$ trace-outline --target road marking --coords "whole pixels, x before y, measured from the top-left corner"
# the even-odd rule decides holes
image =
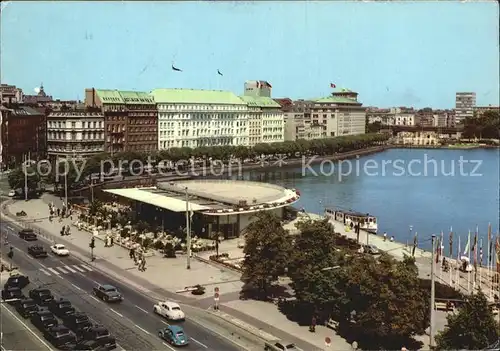
[[[192,337],[190,337],[190,339],[197,343],[201,346],[208,349],[208,346],[207,346],[199,341],[195,339]]]
[[[30,255],[27,254],[26,256],[30,259],[33,260],[34,258]]]
[[[115,310],[111,308],[110,309],[111,311],[117,315],[123,318],[123,315],[118,312]]]
[[[161,322],[168,326],[170,326],[170,324],[162,320],[161,321]]]
[[[13,227],[9,226],[7,226],[8,229],[14,232],[15,230]]]
[[[69,273],[62,267],[55,267],[55,268],[65,274]]]
[[[122,351],[126,351],[122,346],[117,343],[116,344],[117,348],[121,349]]]
[[[171,350],[174,350],[175,351],[175,349],[171,347],[171,346],[164,342],[162,342],[162,344]]]
[[[55,274],[59,276],[61,274],[53,268],[47,268],[48,270]]]
[[[42,268],[38,269],[45,274],[45,275],[50,276],[52,275],[44,269]]]
[[[90,299],[91,298],[98,302],[102,302],[99,300],[95,297],[90,295]]]
[[[69,266],[65,266],[63,267],[73,273],[76,273],[76,271]]]
[[[73,267],[79,271],[82,272],[86,272],[77,265],[72,265],[72,267]]]
[[[46,269],[48,268],[43,264],[39,262],[38,263],[39,265]]]
[[[136,308],[147,314],[149,314],[149,312],[142,308],[136,305],[134,305]]]
[[[141,327],[136,324],[135,323],[135,327],[136,327],[142,331],[147,334],[151,334],[150,333]]]
[[[4,310],[8,312],[10,314],[33,335],[49,350],[52,351],[48,344],[35,333],[20,319],[12,312],[7,308],[4,308]]]
[[[75,287],[77,289],[81,291],[83,291],[83,289],[82,289],[76,285],[72,283],[70,284]]]
[[[80,266],[89,271],[93,271],[93,268],[90,267],[84,264],[81,264]]]

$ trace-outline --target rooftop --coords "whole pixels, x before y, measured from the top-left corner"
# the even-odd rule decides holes
[[[257,182],[225,180],[190,180],[175,182],[159,182],[156,187],[144,188],[112,189],[104,190],[109,193],[146,203],[175,212],[186,212],[186,191],[191,211],[202,212],[207,215],[226,215],[230,213],[247,213],[256,212],[263,209],[285,207],[299,200],[299,196],[295,190],[284,188],[276,185]]]
[[[156,103],[180,103],[195,104],[199,103],[204,104],[214,104],[237,105],[245,105],[245,102],[233,93],[229,91],[209,90],[183,89],[173,89],[164,88],[160,89],[155,89],[150,92],[152,94]]]
[[[103,104],[123,104],[125,103],[122,98],[122,97],[117,90],[96,89],[95,91],[97,95]]]
[[[240,96],[240,98],[250,106],[256,107],[273,108],[281,108],[281,105],[270,97],[254,96]]]
[[[333,103],[348,104],[352,104],[361,105],[361,103],[353,99],[343,97],[333,96],[327,96],[329,97],[325,97],[314,100],[314,102],[319,103]]]

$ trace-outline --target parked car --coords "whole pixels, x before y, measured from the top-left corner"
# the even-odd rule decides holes
[[[48,257],[47,251],[40,245],[33,245],[28,247],[28,254],[35,258],[44,258]]]
[[[44,332],[48,329],[52,327],[58,326],[58,322],[54,315],[49,311],[45,309],[40,309],[33,314],[30,319],[32,324],[43,333]]]
[[[61,298],[57,300],[54,299],[48,303],[48,307],[51,312],[58,317],[62,318],[67,315],[72,314],[74,314],[76,311],[69,300],[62,298]]]
[[[158,330],[158,336],[172,345],[177,346],[184,346],[189,344],[189,340],[182,327],[175,325],[170,325],[165,328]]]
[[[35,301],[39,306],[48,306],[51,301],[54,300],[54,297],[49,289],[43,288],[36,288],[29,291],[29,297]]]
[[[8,287],[16,287],[22,289],[29,285],[30,281],[28,276],[26,276],[18,274],[11,274],[7,280],[4,285],[4,290]]]
[[[89,318],[85,313],[79,312],[75,312],[77,313],[67,315],[63,317],[63,324],[75,333],[77,337],[81,337],[82,333],[88,328],[92,327],[92,323]]]
[[[153,309],[155,313],[170,320],[183,320],[185,319],[185,315],[178,304],[174,302],[168,301],[162,301],[154,305]]]
[[[71,349],[74,350],[81,350],[100,351],[107,351],[108,349],[104,346],[100,345],[97,341],[93,340],[83,340],[79,342]]]
[[[55,244],[50,247],[52,253],[58,256],[69,256],[69,251],[64,245],[60,244]]]
[[[25,298],[21,289],[17,287],[8,287],[3,290],[2,289],[1,295],[3,300],[10,303],[14,304],[15,303],[21,299]]]
[[[23,229],[18,233],[20,238],[25,240],[28,241],[35,241],[37,240],[37,236],[33,230],[34,229],[26,228],[24,229]]]
[[[45,329],[43,333],[45,338],[54,346],[60,349],[68,349],[71,344],[73,345],[76,344],[76,336],[66,327],[62,325],[57,325],[59,326],[52,327]]]
[[[363,245],[364,251],[365,252],[374,255],[376,255],[380,253],[379,249],[374,245],[373,244]]]
[[[37,310],[38,312],[38,307],[33,299],[28,298],[24,298],[19,301],[16,305],[16,309],[17,311],[22,317],[27,318],[31,317]]]
[[[121,302],[123,299],[123,297],[114,286],[106,284],[104,285],[100,285],[96,287],[93,288],[93,292],[95,296],[107,302]]]
[[[300,350],[295,346],[295,344],[283,341],[273,341],[269,342],[266,342],[265,345],[264,350],[269,351],[296,351]]]
[[[101,326],[93,326],[84,330],[81,336],[84,340],[93,341],[97,341],[98,345],[106,347],[109,350],[114,349],[117,347],[116,343],[116,339],[110,335],[109,330]]]

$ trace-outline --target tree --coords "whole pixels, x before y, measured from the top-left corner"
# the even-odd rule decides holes
[[[472,350],[483,349],[497,341],[499,337],[499,325],[495,320],[493,314],[488,305],[488,302],[484,294],[481,292],[465,297],[465,303],[459,308],[458,313],[447,315],[447,325],[445,330],[436,335],[436,341],[437,349],[442,350],[446,350],[467,349]]]
[[[335,236],[334,227],[326,220],[306,220],[297,224],[300,234],[296,236],[289,266],[288,275],[292,280],[296,298],[300,308],[297,313],[303,322],[310,321],[313,314],[323,319],[329,318],[331,313],[336,309],[336,304],[343,295],[341,285],[345,280],[340,276],[345,272],[340,269],[345,257],[345,250],[337,250],[335,243]]]
[[[65,160],[56,163],[55,168],[52,172],[52,181],[62,192],[67,184],[67,189],[71,189],[78,186],[84,179],[86,175],[86,165],[81,161],[69,160]]]
[[[475,115],[474,117],[470,118],[466,118],[464,121],[464,130],[463,135],[465,138],[494,139],[500,139],[500,114],[498,110],[487,110],[480,116]]]
[[[428,294],[422,290],[418,276],[418,271],[413,258],[405,257],[403,261],[397,262],[387,254],[383,254],[377,259],[367,254],[353,258],[348,265],[344,284],[344,295],[338,308],[339,330],[343,333],[347,332],[358,341],[359,347],[366,348],[384,347],[390,349],[399,349],[403,345],[410,345],[414,336],[423,334],[429,323],[429,315]]]
[[[244,251],[245,257],[242,266],[242,280],[245,284],[244,290],[254,293],[257,297],[266,298],[269,296],[269,289],[272,283],[277,281],[278,277],[285,274],[288,263],[289,254],[291,249],[291,243],[288,232],[283,228],[279,218],[266,211],[257,213],[257,219],[247,227]]]
[[[28,166],[26,169],[26,174],[29,176],[25,177],[24,165],[17,168],[10,173],[8,177],[8,182],[11,189],[22,189],[23,195],[25,191],[25,181],[27,178],[27,183],[28,193],[38,190],[40,180],[41,178],[36,168],[32,166]]]

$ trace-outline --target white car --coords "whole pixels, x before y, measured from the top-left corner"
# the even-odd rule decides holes
[[[154,305],[154,312],[159,315],[168,319],[177,321],[185,319],[185,315],[178,304],[174,302],[168,301],[162,301]]]
[[[9,197],[14,197],[16,194],[15,190],[10,190],[8,194]]]
[[[69,251],[64,245],[60,244],[54,244],[54,245],[50,247],[53,254],[57,255],[58,256],[67,256],[69,255]]]

